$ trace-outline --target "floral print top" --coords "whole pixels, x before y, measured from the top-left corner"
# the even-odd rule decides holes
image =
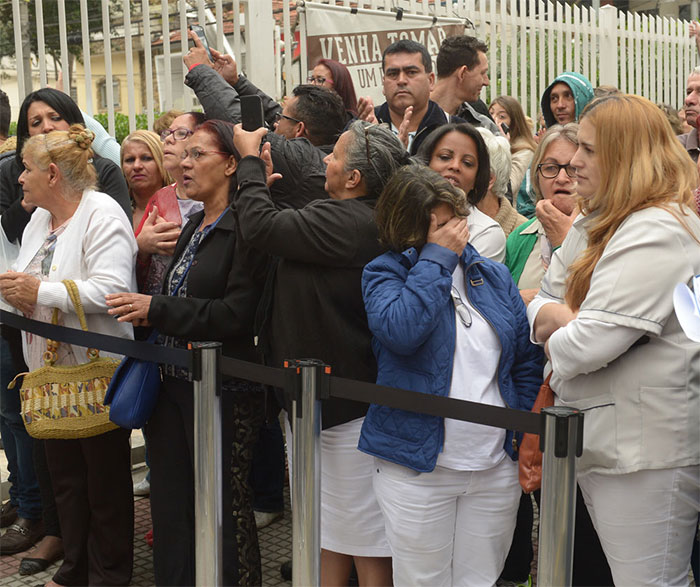
[[[70,220],[49,232],[45,241],[26,268],[24,272],[29,275],[36,277],[42,281],[47,281],[52,265],[57,240],[67,227]],[[44,366],[44,353],[47,349],[46,339],[28,332],[23,332],[27,350],[27,367],[31,371]],[[56,365],[75,365],[79,363],[74,354],[70,344],[58,344]],[[51,323],[54,309],[48,306],[36,305],[32,314],[26,317],[39,321]],[[57,324],[62,327],[64,323],[63,313],[59,310]]]

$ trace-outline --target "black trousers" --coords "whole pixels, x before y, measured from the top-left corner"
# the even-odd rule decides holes
[[[193,384],[166,375],[154,412],[146,426],[151,472],[151,510],[154,534],[153,558],[156,584],[162,586],[190,586],[195,584],[194,489],[194,419]],[[223,499],[223,585],[261,585],[262,579],[259,548],[248,479],[253,447],[264,416],[264,393],[244,390],[239,393],[227,391],[222,393]]]
[[[129,585],[133,567],[134,515],[129,439],[130,430],[118,429],[93,437],[75,440],[45,440],[44,445],[63,538],[64,562],[52,579],[59,584],[69,586],[86,585]]]

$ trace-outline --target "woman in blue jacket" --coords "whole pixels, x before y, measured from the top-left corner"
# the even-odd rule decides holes
[[[464,192],[428,168],[416,166],[400,169],[387,184],[375,211],[381,241],[391,250],[368,264],[364,270],[362,287],[378,368],[378,384],[504,407],[530,410],[541,382],[542,355],[530,342],[525,307],[506,267],[480,256],[468,242],[467,209]],[[387,536],[392,550],[394,585],[494,585],[500,574],[512,538],[520,492],[516,462],[518,437],[511,431],[372,405],[363,425],[359,449],[375,456],[374,490],[385,518]]]

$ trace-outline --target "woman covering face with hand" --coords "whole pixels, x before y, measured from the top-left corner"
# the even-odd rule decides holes
[[[363,271],[362,290],[378,366],[377,384],[522,410],[530,410],[541,382],[541,352],[529,342],[525,308],[505,266],[480,256],[468,240],[467,203],[463,191],[425,167],[409,167],[398,170],[383,190],[376,213],[380,239],[391,250],[369,263]],[[499,576],[511,541],[520,494],[516,462],[519,433],[375,405],[371,405],[364,423],[358,449],[374,456],[373,487],[383,513],[393,560],[394,585],[494,585]]]

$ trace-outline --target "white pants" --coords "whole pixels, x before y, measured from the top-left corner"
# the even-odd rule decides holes
[[[497,466],[483,471],[459,471],[438,467],[431,473],[418,473],[408,468],[375,458],[374,489],[384,516],[387,534],[393,557],[394,586],[444,586],[493,587],[500,574],[512,540],[521,492],[516,463],[506,456]]]
[[[586,473],[579,476],[578,481],[610,567],[615,585],[623,587],[632,586],[687,586],[691,553],[700,507],[700,466],[693,466],[671,469],[647,470],[621,475]]]

